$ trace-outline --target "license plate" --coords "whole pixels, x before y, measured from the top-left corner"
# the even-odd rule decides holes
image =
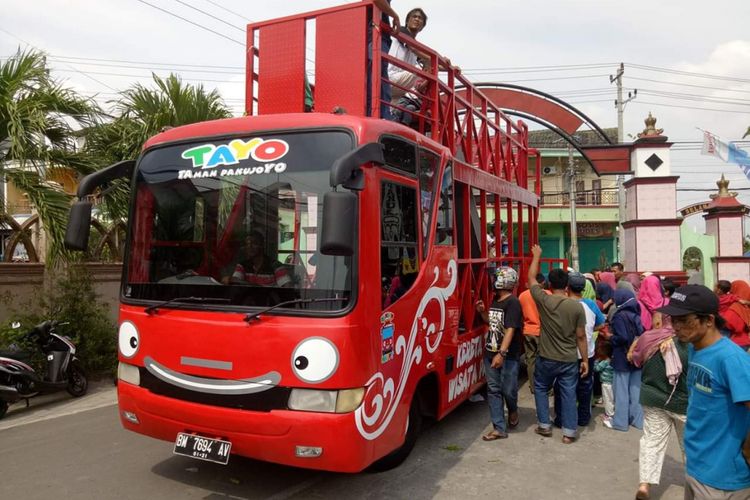
[[[213,439],[191,434],[183,433],[179,433],[176,440],[173,453],[202,460],[214,462],[226,465],[230,456],[231,444],[230,442],[218,439]]]

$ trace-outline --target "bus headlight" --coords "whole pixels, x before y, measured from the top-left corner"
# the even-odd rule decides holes
[[[363,399],[365,392],[365,388],[354,388],[356,389],[339,390],[336,405],[336,413],[347,413],[356,410],[360,405]]]
[[[331,413],[347,413],[355,410],[361,403],[364,396],[364,388],[349,389],[336,391],[322,390],[300,389],[296,388],[291,391],[288,403],[288,407],[293,410],[308,411]]]
[[[118,365],[118,379],[136,386],[140,385],[140,376],[139,367],[125,363],[120,362]]]

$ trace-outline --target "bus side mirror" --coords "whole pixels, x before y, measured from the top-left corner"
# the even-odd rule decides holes
[[[351,256],[354,252],[357,215],[357,195],[349,191],[332,191],[325,193],[323,200],[323,207],[320,252],[325,255],[344,256]]]
[[[84,251],[87,249],[90,232],[92,205],[90,201],[79,201],[72,206],[64,240],[64,244],[67,249],[72,250]]]
[[[330,173],[330,185],[335,188],[340,185],[346,188],[354,190],[360,190],[364,189],[364,175],[361,169],[362,165],[372,162],[381,165],[385,164],[383,149],[383,145],[379,143],[367,143],[337,159],[332,165]]]

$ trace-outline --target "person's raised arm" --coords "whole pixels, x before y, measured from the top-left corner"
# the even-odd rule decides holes
[[[392,18],[392,25],[393,29],[397,32],[400,26],[400,20],[399,16],[391,6],[387,0],[373,0],[373,4],[380,10]]]
[[[534,285],[538,285],[536,278],[539,271],[539,266],[540,258],[542,254],[542,248],[538,245],[534,245],[531,249],[532,256],[532,260],[529,267],[527,281],[527,286],[530,290]]]

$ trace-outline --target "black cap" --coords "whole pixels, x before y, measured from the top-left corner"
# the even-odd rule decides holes
[[[713,291],[702,285],[685,285],[677,288],[671,296],[668,305],[656,309],[656,311],[672,316],[683,316],[691,313],[702,314],[709,314],[718,315],[719,307],[719,302],[718,298]]]
[[[568,286],[572,291],[577,293],[583,291],[585,287],[586,282],[586,278],[579,272],[574,271],[568,273]]]

